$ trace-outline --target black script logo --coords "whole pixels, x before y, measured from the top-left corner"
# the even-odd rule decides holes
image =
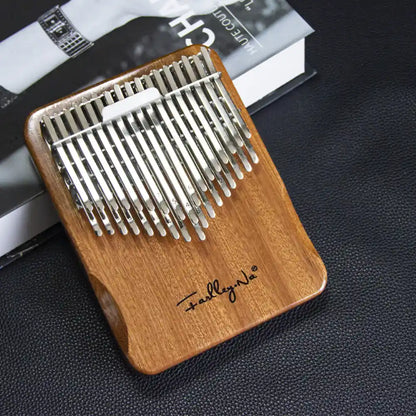
[[[219,280],[217,279],[210,281],[206,284],[206,290],[202,295],[198,295],[197,290],[187,295],[178,302],[176,306],[178,307],[187,301],[186,306],[185,312],[192,311],[199,306],[204,304],[224,295],[228,297],[229,302],[233,303],[236,301],[238,289],[249,285],[252,281],[259,277],[254,273],[259,269],[254,264],[251,268],[251,273],[249,274],[242,270],[240,271],[242,276],[232,284],[227,286],[221,284]]]

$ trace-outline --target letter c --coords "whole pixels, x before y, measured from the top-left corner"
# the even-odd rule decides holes
[[[207,35],[207,40],[202,44],[205,45],[207,47],[209,47],[214,43],[215,39],[215,34],[212,30],[207,28],[203,28],[202,31],[204,33]],[[189,46],[193,44],[190,38],[185,39],[185,43],[188,47]]]

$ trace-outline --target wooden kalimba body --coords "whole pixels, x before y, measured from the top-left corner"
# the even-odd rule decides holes
[[[154,374],[164,370],[316,296],[324,289],[326,281],[325,267],[301,225],[281,179],[268,153],[219,58],[212,50],[199,46],[191,46],[156,60],[148,64],[36,110],[28,119],[25,133],[28,146],[66,229],[84,265],[93,288],[113,332],[130,363],[141,372]]]

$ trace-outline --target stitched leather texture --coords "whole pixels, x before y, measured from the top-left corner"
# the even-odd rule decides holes
[[[414,12],[414,2],[303,1],[297,0],[291,3],[317,31],[307,42],[308,59],[318,70],[318,76],[255,115],[254,120],[285,182],[301,220],[327,266],[329,279],[327,289],[320,297],[158,376],[145,376],[134,371],[124,359],[107,325],[77,257],[63,231],[48,242],[0,272],[0,415],[334,415],[416,415],[416,321],[415,292],[416,190],[415,89],[414,68],[416,62]]]

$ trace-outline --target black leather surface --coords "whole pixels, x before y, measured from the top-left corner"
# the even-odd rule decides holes
[[[270,322],[158,376],[148,377],[135,372],[124,360],[112,336],[75,254],[63,232],[46,244],[0,272],[0,415],[191,415],[195,414],[212,415],[416,415],[416,372],[415,243],[416,239],[415,104],[415,2],[297,1],[292,3],[318,31],[308,42],[308,58],[319,71],[319,76],[254,116],[254,120],[287,186],[299,214],[311,238],[327,265],[330,283],[322,296]]]

